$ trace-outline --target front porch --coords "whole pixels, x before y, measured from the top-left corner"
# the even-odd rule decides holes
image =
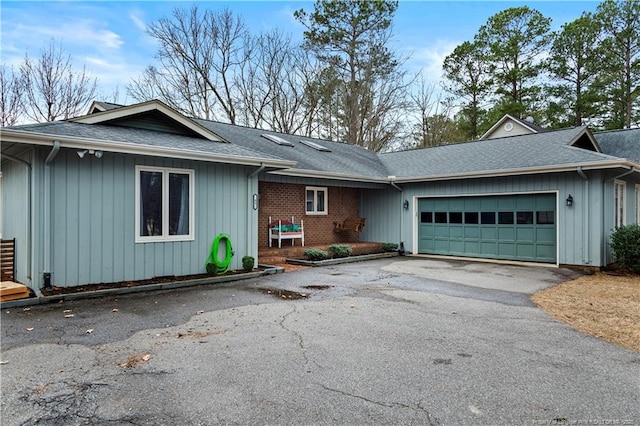
[[[273,247],[259,247],[258,252],[258,261],[260,264],[275,265],[281,265],[286,263],[286,258],[303,258],[304,254],[304,250],[311,248],[318,248],[327,251],[331,244],[317,245],[309,246],[311,245],[301,246],[298,241],[296,246],[286,245],[281,248]],[[351,243],[340,243],[351,247],[354,255],[380,253],[384,251],[381,246],[382,243],[370,242],[353,242]]]

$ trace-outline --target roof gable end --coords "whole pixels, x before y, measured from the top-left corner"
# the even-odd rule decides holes
[[[187,136],[196,137],[218,142],[226,142],[225,140],[208,129],[202,126],[195,121],[183,115],[157,100],[150,101],[129,106],[117,107],[109,109],[103,103],[95,102],[90,109],[90,114],[69,120],[76,123],[109,125],[159,131]]]
[[[537,133],[543,129],[526,120],[519,119],[509,114],[506,114],[478,139],[483,140],[499,137],[515,136],[524,134]]]

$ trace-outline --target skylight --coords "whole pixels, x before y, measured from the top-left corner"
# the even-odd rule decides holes
[[[261,136],[279,145],[285,146],[289,146],[294,147],[294,144],[279,137],[275,135],[267,134],[261,134]]]
[[[299,141],[303,144],[319,151],[326,152],[330,152],[332,151],[328,148],[317,143],[310,141],[305,140],[301,140]]]

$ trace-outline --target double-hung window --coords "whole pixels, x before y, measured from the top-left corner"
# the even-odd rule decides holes
[[[625,198],[626,184],[624,181],[614,180],[614,227],[616,228],[621,227],[625,225]]]
[[[137,242],[178,241],[194,240],[194,170],[156,167],[136,166],[136,197],[135,206],[136,224],[135,229]]]
[[[328,191],[326,187],[312,187],[308,186],[310,187],[306,187],[306,215],[328,215],[328,207],[327,203],[328,199]]]

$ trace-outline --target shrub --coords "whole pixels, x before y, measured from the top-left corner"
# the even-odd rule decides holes
[[[611,237],[611,246],[615,260],[622,269],[636,273],[640,273],[640,224],[634,224],[617,228]]]
[[[327,259],[328,255],[329,254],[325,251],[320,249],[316,249],[312,248],[313,249],[308,249],[304,251],[304,255],[308,260],[315,261],[323,260]]]
[[[340,258],[347,257],[352,255],[352,249],[350,246],[341,244],[334,244],[330,246],[329,247],[329,254],[330,252],[332,258]]]
[[[398,247],[398,244],[394,243],[383,243],[382,242],[381,247],[385,252],[390,252],[397,251]]]
[[[254,257],[250,256],[243,256],[242,261],[243,269],[246,271],[250,271],[254,268],[255,262],[255,261]]]
[[[216,275],[217,271],[217,267],[215,263],[207,263],[206,266],[206,270],[207,274],[212,275]]]

